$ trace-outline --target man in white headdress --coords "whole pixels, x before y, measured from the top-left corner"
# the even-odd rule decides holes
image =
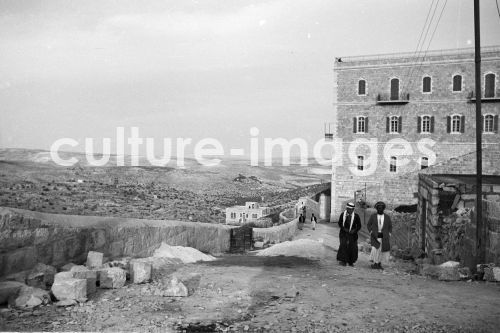
[[[390,217],[384,213],[386,206],[384,202],[377,202],[375,205],[377,212],[370,217],[368,221],[367,226],[370,236],[372,249],[371,250],[370,258],[374,263],[370,266],[374,269],[383,269],[382,263],[386,264],[388,262],[390,251],[390,239],[392,231],[392,223]]]
[[[361,228],[361,221],[359,215],[354,212],[355,204],[351,202],[346,205],[346,209],[340,216],[338,223],[340,230],[339,235],[340,245],[337,254],[337,259],[341,265],[345,266],[347,262],[351,267],[358,260],[358,246],[357,242],[358,238],[358,232]]]

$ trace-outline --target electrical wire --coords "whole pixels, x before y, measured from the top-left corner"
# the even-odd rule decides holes
[[[496,0],[497,14],[498,12],[499,20],[500,18],[500,10],[498,2],[498,0]]]
[[[446,0],[442,8],[437,21],[434,27],[434,29],[428,42],[426,50],[423,55],[422,60],[418,66],[418,69],[416,70],[416,74],[422,73],[421,69],[423,64],[423,59],[424,61],[425,57],[429,50],[431,44],[436,32],[443,14],[448,1],[449,0]],[[410,79],[410,83],[408,84],[411,88],[411,83],[413,83],[411,76]]]

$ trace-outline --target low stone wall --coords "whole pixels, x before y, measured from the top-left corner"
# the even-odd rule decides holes
[[[230,226],[195,222],[168,221],[89,216],[59,215],[9,208],[0,207],[0,276],[30,269],[37,263],[43,263],[58,267],[69,262],[83,263],[89,250],[103,252],[107,257],[112,258],[127,256],[137,257],[148,256],[163,242],[178,246],[189,246],[208,253],[217,254],[230,251]]]
[[[298,218],[297,218],[289,222],[276,226],[269,228],[253,228],[253,240],[262,240],[265,244],[268,243],[275,244],[286,241],[295,236],[296,232],[298,228]]]

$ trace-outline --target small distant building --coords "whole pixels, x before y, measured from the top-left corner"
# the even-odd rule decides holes
[[[261,206],[256,202],[246,202],[244,206],[235,206],[226,208],[226,223],[233,224],[241,224],[247,222],[255,221],[261,218],[270,214],[270,208]]]

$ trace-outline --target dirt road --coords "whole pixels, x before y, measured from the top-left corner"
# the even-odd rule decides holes
[[[344,267],[337,264],[335,257],[338,244],[337,230],[332,224],[319,224],[314,232],[307,223],[297,238],[321,239],[326,246],[331,246],[331,255],[322,260],[314,261],[298,258],[276,257],[259,257],[251,255],[226,256],[215,262],[185,265],[178,270],[177,274],[201,273],[201,282],[193,295],[186,298],[171,298],[149,295],[154,285],[131,285],[115,290],[100,290],[87,303],[72,308],[45,307],[29,312],[1,309],[0,329],[14,331],[169,331],[206,332],[221,331],[262,332],[498,332],[500,328],[500,284],[481,282],[443,282],[407,273],[404,269],[406,264],[401,262],[392,263],[383,272],[370,269],[367,255],[360,253],[360,258],[355,267]]]

